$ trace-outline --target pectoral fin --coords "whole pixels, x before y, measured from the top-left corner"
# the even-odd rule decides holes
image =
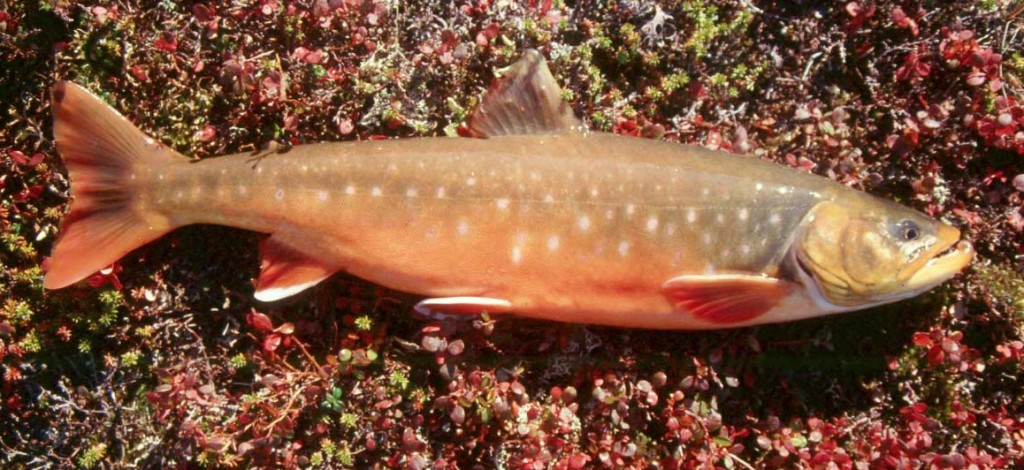
[[[256,284],[255,298],[260,301],[271,302],[291,296],[317,284],[336,272],[338,268],[327,264],[315,258],[305,254],[273,237],[261,242],[260,249],[262,259],[260,276]]]
[[[760,275],[734,274],[720,275],[687,275],[674,278],[666,282],[662,287],[663,294],[678,310],[717,324],[731,324],[749,321],[766,313],[792,292],[795,285],[786,281]]]
[[[480,297],[446,297],[444,298],[428,298],[418,303],[414,308],[419,313],[426,316],[435,317],[441,314],[478,315],[484,312],[491,313],[505,313],[511,310],[512,306],[510,301],[503,299]]]

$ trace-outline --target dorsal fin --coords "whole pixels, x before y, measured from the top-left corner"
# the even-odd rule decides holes
[[[537,50],[530,49],[500,78],[496,80],[467,121],[470,137],[484,138],[505,135],[557,134],[583,131],[582,123],[574,115],[571,108],[561,100],[561,90],[548,68],[545,59]]]

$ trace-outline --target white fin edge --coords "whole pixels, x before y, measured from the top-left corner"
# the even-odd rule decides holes
[[[453,310],[464,310],[467,308],[479,308],[481,314],[483,311],[494,312],[501,312],[510,310],[513,304],[509,301],[504,299],[481,297],[470,297],[455,297],[433,298],[425,299],[421,301],[414,306],[414,310],[418,313],[427,316],[433,316],[439,311],[443,312],[445,307],[461,307]]]
[[[329,276],[301,284],[284,287],[276,287],[258,290],[254,294],[254,298],[261,302],[274,302],[297,294],[320,283]]]

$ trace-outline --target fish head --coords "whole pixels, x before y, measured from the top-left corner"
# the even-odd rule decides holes
[[[850,203],[820,202],[805,218],[791,252],[801,279],[817,302],[834,311],[851,310],[892,302],[917,295],[949,279],[969,264],[974,254],[971,244],[960,240],[960,230],[895,203],[866,196]]]

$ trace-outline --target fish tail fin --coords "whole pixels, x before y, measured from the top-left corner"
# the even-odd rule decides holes
[[[156,143],[116,111],[86,89],[70,82],[58,82],[52,88],[53,128],[57,148],[68,170],[72,195],[71,209],[61,222],[60,235],[52,252],[43,286],[53,289],[64,287],[80,280],[109,265],[132,250],[163,235],[175,227],[168,217],[156,211],[146,209],[137,194],[147,187],[144,176],[156,169],[183,161],[181,155]]]

